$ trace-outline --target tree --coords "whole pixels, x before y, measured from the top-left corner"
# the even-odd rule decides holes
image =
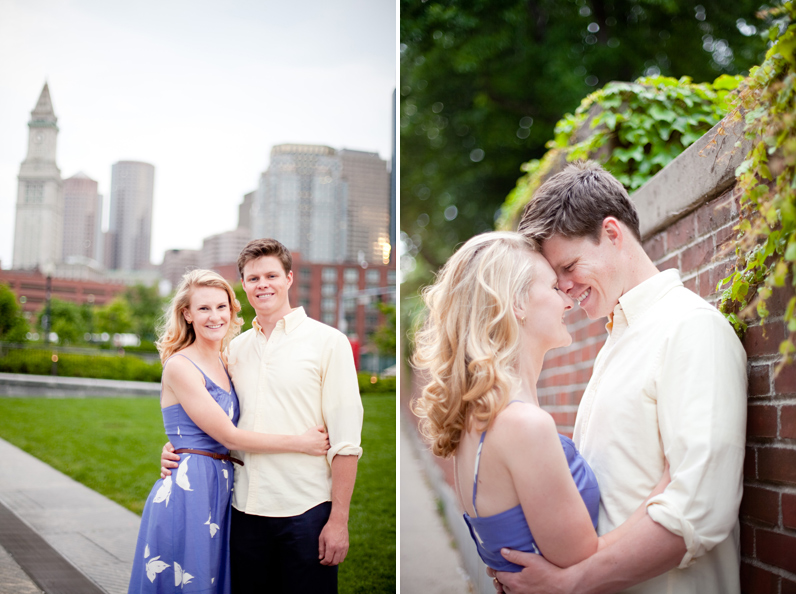
[[[110,302],[96,311],[95,316],[95,325],[97,332],[111,334],[132,332],[134,328],[133,317],[133,311],[128,301],[121,296],[118,296]]]
[[[59,343],[64,344],[74,344],[84,342],[84,335],[90,330],[83,313],[83,308],[75,303],[61,300],[57,298],[52,298],[50,303],[51,313],[50,331],[57,334]],[[43,319],[46,309],[46,304],[39,313],[38,325],[44,333],[43,323]]]
[[[395,356],[396,352],[396,307],[395,303],[378,302],[377,307],[385,317],[384,323],[378,326],[371,337],[381,355]]]
[[[761,61],[767,43],[755,32],[757,0],[703,0],[696,6],[671,0],[430,0],[423,2],[401,0],[401,226],[404,244],[409,250],[408,264],[419,266],[405,288],[412,291],[446,260],[457,244],[476,233],[492,230],[497,210],[520,176],[519,165],[542,155],[556,123],[564,113],[573,111],[586,94],[612,80],[631,81],[645,74],[688,75],[696,82],[713,81],[720,73],[739,74]]]
[[[234,287],[235,295],[240,304],[242,309],[239,315],[244,321],[241,331],[247,330],[252,327],[252,323],[256,315],[256,313],[253,307],[249,302],[241,283],[239,281]]]
[[[132,316],[132,331],[145,341],[153,342],[156,338],[156,330],[158,323],[164,312],[164,300],[160,295],[156,284],[150,287],[140,284],[127,288],[123,295],[129,306]]]
[[[10,342],[22,342],[28,339],[26,336],[29,331],[29,325],[23,315],[15,294],[7,285],[0,283],[0,340]]]

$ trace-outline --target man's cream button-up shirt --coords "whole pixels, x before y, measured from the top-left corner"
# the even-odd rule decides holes
[[[678,270],[667,270],[645,281],[621,297],[607,328],[611,334],[595,360],[594,372],[578,409],[573,441],[596,474],[601,492],[599,531],[601,535],[620,525],[647,497],[662,475],[665,457],[670,463],[671,482],[663,493],[651,499],[646,510],[651,519],[685,540],[687,552],[679,567],[626,591],[647,594],[730,594],[739,593],[739,511],[745,443],[747,374],[745,352],[728,321],[712,306],[682,285]]]
[[[345,335],[333,328],[308,317],[300,306],[280,320],[267,340],[255,319],[254,327],[234,339],[229,348],[229,369],[240,403],[239,428],[264,433],[299,435],[315,426],[324,425],[328,430],[331,447],[326,457],[294,453],[270,454],[236,453],[245,462],[243,467],[236,467],[232,504],[238,511],[259,516],[286,517],[299,515],[319,504],[331,500],[331,462],[335,455],[362,455],[361,434],[363,411],[351,345]]]

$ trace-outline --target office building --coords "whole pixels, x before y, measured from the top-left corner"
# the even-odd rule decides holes
[[[199,254],[199,267],[207,269],[214,269],[221,265],[236,262],[240,253],[249,241],[249,233],[248,229],[242,228],[213,235],[204,239],[202,248]]]
[[[299,252],[306,262],[327,263],[360,262],[383,264],[389,259],[389,211],[390,189],[386,163],[376,153],[348,150],[336,150],[328,146],[285,144],[273,147],[269,169],[262,174],[251,210],[251,237],[275,237],[294,252]]]
[[[14,248],[12,264],[14,269],[32,269],[53,265],[62,259],[63,186],[60,171],[56,164],[56,148],[58,129],[48,86],[45,84],[28,123],[29,133],[27,156],[21,165],[19,174],[14,237]]]
[[[346,261],[366,262],[374,264],[389,264],[390,250],[389,220],[390,214],[390,179],[386,164],[376,153],[344,149],[338,152],[342,165],[342,178],[345,184],[346,210],[347,216]]]
[[[162,278],[169,282],[172,288],[176,288],[184,274],[189,271],[194,269],[199,268],[200,250],[182,249],[171,249],[165,251],[160,269],[160,273]]]
[[[244,195],[243,202],[239,205],[238,214],[238,223],[237,228],[251,230],[252,228],[252,218],[251,214],[256,192],[255,190]]]
[[[143,270],[150,267],[151,234],[155,168],[151,164],[132,161],[120,161],[112,166],[112,176],[110,200],[110,220],[107,240],[106,267],[115,270]]]
[[[98,192],[98,184],[81,171],[75,175],[63,181],[64,212],[63,225],[63,260],[70,262],[83,262],[90,261],[94,263],[102,262],[103,245],[101,228],[102,216],[102,197]]]
[[[340,176],[341,164],[335,150],[329,147],[314,145],[282,144],[272,148],[269,170],[262,174],[252,210],[252,237],[271,237],[277,239],[292,251],[299,252],[309,261],[339,262],[345,260],[346,230],[344,188]]]

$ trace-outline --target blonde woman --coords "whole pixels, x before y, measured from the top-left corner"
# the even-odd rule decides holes
[[[416,335],[415,367],[429,380],[412,409],[421,419],[421,429],[436,456],[454,457],[455,483],[464,516],[483,562],[495,570],[517,572],[523,568],[504,559],[499,551],[507,548],[540,554],[558,566],[570,566],[593,554],[599,547],[616,538],[621,528],[598,540],[596,529],[600,494],[596,478],[569,438],[558,434],[553,418],[539,406],[536,387],[546,352],[572,343],[563,318],[574,302],[557,288],[557,276],[534,244],[517,233],[497,232],[476,236],[464,244],[447,262],[434,284],[422,293],[429,313],[425,325]],[[642,507],[628,523],[641,517]]]
[[[242,321],[237,316],[240,306],[229,283],[216,273],[208,270],[195,270],[185,275],[165,316],[165,322],[157,344],[164,367],[162,379],[161,405],[166,432],[181,458],[176,474],[156,481],[144,508],[129,589],[129,593],[186,591],[230,593],[230,582],[228,550],[231,488],[233,484],[233,463],[241,463],[229,455],[229,450],[276,453],[295,452],[321,456],[329,449],[328,438],[322,427],[313,428],[303,435],[269,435],[236,429],[239,414],[238,401],[222,355],[229,342],[239,331]]]

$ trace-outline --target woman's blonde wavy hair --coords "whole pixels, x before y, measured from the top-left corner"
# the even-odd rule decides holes
[[[237,314],[241,311],[241,307],[230,284],[216,272],[209,270],[197,269],[189,272],[183,276],[176,293],[162,319],[158,329],[158,339],[155,343],[160,354],[161,361],[165,362],[170,356],[192,344],[196,338],[193,326],[184,319],[183,311],[189,309],[191,299],[194,289],[204,287],[212,287],[221,289],[226,291],[230,304],[230,323],[226,334],[222,342],[222,356],[229,343],[240,331],[243,321]]]
[[[518,385],[519,325],[512,307],[524,300],[533,279],[533,263],[528,253],[539,251],[534,241],[512,232],[490,232],[470,238],[445,264],[433,285],[427,287],[421,292],[428,311],[424,326],[415,335],[416,348],[413,358],[413,366],[430,380],[411,409],[420,419],[420,433],[429,441],[434,455],[447,458],[455,453],[463,433],[472,429],[485,430],[507,404],[512,392]]]

